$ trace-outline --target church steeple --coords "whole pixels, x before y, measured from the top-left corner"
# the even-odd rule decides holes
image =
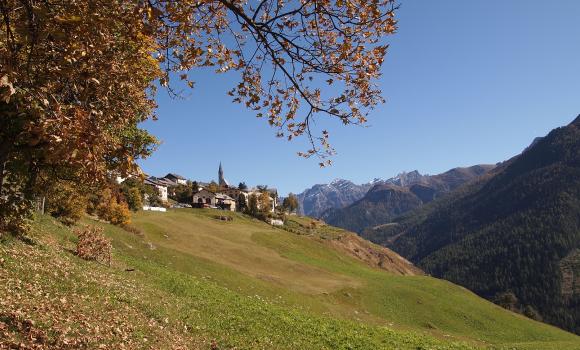
[[[219,184],[221,187],[225,187],[229,186],[228,182],[225,180],[222,165],[220,161],[218,172],[218,178]]]

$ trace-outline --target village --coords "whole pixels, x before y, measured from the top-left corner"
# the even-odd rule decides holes
[[[178,174],[169,173],[162,177],[143,175],[143,184],[146,189],[142,209],[148,211],[156,211],[165,212],[169,208],[202,208],[246,213],[264,220],[274,225],[284,224],[277,213],[285,213],[294,214],[297,208],[296,198],[291,195],[282,202],[279,197],[277,189],[262,185],[254,187],[248,187],[243,181],[237,186],[231,185],[225,178],[221,162],[218,169],[218,180],[207,183],[188,179]],[[128,179],[117,178],[117,184],[122,184]]]

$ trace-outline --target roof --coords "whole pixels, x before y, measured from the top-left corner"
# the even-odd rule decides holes
[[[185,180],[187,179],[182,176],[174,173],[168,173],[165,177],[165,178],[170,177],[170,176],[180,180]]]
[[[215,193],[204,188],[200,191],[194,194],[194,196],[199,194],[204,191],[213,195],[218,199],[236,201],[235,199],[223,193]]]
[[[249,188],[245,190],[241,190],[244,192],[248,193],[257,192],[261,192],[261,190],[256,187],[252,187],[254,188]],[[265,190],[272,194],[276,195],[277,193],[277,189],[275,188],[266,188]]]
[[[146,184],[162,186],[166,187],[179,186],[179,184],[178,183],[166,178],[159,178],[152,176],[151,176],[144,180]]]
[[[145,179],[151,181],[149,182],[154,182],[158,185],[169,187],[175,186],[179,186],[180,184],[170,179],[165,178],[158,178],[153,176],[150,176]]]
[[[159,181],[158,180],[157,178],[153,177],[149,177],[144,180],[144,184],[148,185],[159,186],[167,187],[167,185]]]
[[[162,178],[158,178],[157,181],[167,186],[177,186],[180,185],[176,182],[171,180],[172,179]]]
[[[216,198],[226,200],[230,200],[234,201],[236,200],[231,197],[225,194],[221,193],[217,193],[215,194]]]

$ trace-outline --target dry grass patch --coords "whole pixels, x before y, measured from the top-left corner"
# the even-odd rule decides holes
[[[199,339],[195,339],[184,329],[184,325],[177,322],[166,322],[152,317],[140,306],[142,293],[147,293],[142,286],[135,282],[129,273],[121,273],[122,270],[79,260],[72,252],[72,247],[63,247],[51,238],[40,237],[34,247],[17,240],[0,243],[0,258],[3,262],[0,267],[0,349],[175,349],[208,349]]]

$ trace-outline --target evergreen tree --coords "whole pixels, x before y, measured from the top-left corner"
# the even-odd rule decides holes
[[[258,198],[255,193],[254,195],[253,193],[249,196],[248,203],[247,212],[249,215],[256,216],[259,210],[258,207]]]
[[[246,196],[244,194],[240,193],[238,196],[238,202],[237,200],[238,207],[238,211],[245,211],[247,208]]]
[[[198,192],[199,192],[199,185],[197,181],[192,181],[191,183],[192,193],[194,194]]]

